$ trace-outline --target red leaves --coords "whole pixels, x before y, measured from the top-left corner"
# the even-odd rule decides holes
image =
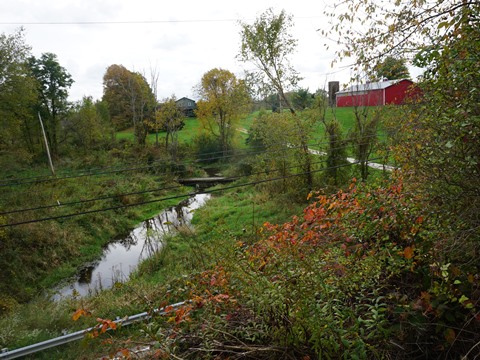
[[[292,256],[296,256],[301,259],[309,245],[312,251],[318,247],[329,249],[335,246],[340,246],[346,256],[354,254],[361,257],[368,251],[376,251],[387,248],[390,254],[396,254],[408,260],[414,257],[416,251],[421,253],[421,248],[416,246],[421,234],[425,219],[413,202],[403,194],[403,185],[400,179],[395,183],[386,184],[384,187],[370,188],[364,184],[357,184],[353,182],[348,191],[339,191],[331,196],[323,195],[317,196],[316,200],[304,209],[303,219],[295,218],[290,222],[280,225],[265,224],[263,231],[271,234],[268,238],[256,244],[247,251],[250,261],[254,263],[254,268],[261,271],[265,271],[269,264],[274,264],[277,258],[276,254],[286,251]]]
[[[311,222],[316,221],[324,216],[326,212],[324,208],[313,208],[310,206],[311,207],[307,207],[304,211],[304,220],[307,222]]]

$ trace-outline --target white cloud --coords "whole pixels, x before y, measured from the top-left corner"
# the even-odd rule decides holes
[[[193,88],[205,72],[215,67],[227,69],[241,77],[244,66],[235,60],[240,44],[239,28],[236,18],[250,23],[270,6],[279,11],[283,9],[294,15],[293,36],[298,39],[298,52],[292,59],[292,64],[305,79],[300,85],[313,91],[338,74],[345,82],[349,74],[344,71],[333,75],[327,74],[337,69],[331,69],[330,64],[333,59],[333,52],[324,50],[324,41],[316,30],[326,22],[323,16],[324,5],[320,2],[279,0],[274,2],[263,0],[248,0],[232,3],[221,0],[162,2],[153,2],[149,0],[46,0],[17,0],[13,2],[1,1],[0,6],[0,32],[10,33],[19,26],[4,24],[14,22],[25,24],[27,43],[32,46],[32,52],[37,56],[45,52],[56,53],[60,62],[71,74],[75,81],[70,92],[71,100],[77,100],[88,94],[99,99],[102,95],[102,78],[107,67],[113,64],[121,64],[132,70],[145,72],[148,80],[150,66],[157,67],[159,74],[158,93],[159,99],[173,95],[194,97]],[[103,24],[35,25],[31,22],[110,22]]]

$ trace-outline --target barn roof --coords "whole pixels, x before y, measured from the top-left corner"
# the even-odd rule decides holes
[[[374,90],[380,90],[385,89],[400,82],[404,80],[406,80],[411,81],[407,79],[397,79],[395,80],[388,80],[377,82],[372,82],[364,84],[358,84],[351,86],[345,90],[340,91],[335,94],[349,94],[358,92],[362,92]]]

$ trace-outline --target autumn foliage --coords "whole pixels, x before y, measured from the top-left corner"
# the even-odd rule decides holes
[[[188,299],[183,306],[167,307],[164,315],[158,316],[146,328],[157,327],[153,338],[165,359],[168,353],[191,359],[204,358],[245,358],[249,359],[322,358],[446,358],[472,353],[479,340],[480,318],[478,314],[479,280],[476,264],[464,265],[454,262],[444,254],[442,237],[448,237],[448,229],[442,227],[442,220],[422,206],[422,200],[406,192],[400,179],[374,187],[354,182],[349,188],[330,195],[310,194],[310,203],[301,215],[282,225],[264,224],[259,235],[259,241],[238,241],[231,255],[209,270],[199,272],[170,285],[167,297]]]
[[[264,224],[257,242],[239,241],[231,255],[209,270],[199,272],[170,285],[167,297],[188,299],[183,306],[167,307],[164,315],[158,316],[146,328],[155,330],[151,336],[162,355],[175,354],[184,358],[249,358],[253,359],[320,358],[442,358],[464,355],[475,350],[479,332],[478,295],[479,278],[475,263],[470,268],[455,263],[442,253],[442,237],[448,236],[448,229],[442,228],[441,219],[427,211],[421,200],[407,193],[400,179],[374,187],[353,182],[349,188],[331,195],[310,194],[310,202],[303,214],[282,225]]]

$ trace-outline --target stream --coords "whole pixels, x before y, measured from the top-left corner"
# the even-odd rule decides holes
[[[73,280],[54,289],[52,300],[57,301],[69,296],[83,296],[95,294],[104,289],[111,288],[115,283],[124,282],[137,267],[140,262],[148,258],[160,250],[164,244],[163,239],[164,235],[175,231],[179,226],[190,225],[194,211],[204,205],[209,198],[211,194],[197,194],[183,201],[176,206],[166,209],[154,217],[143,222],[133,229],[125,238],[111,242],[104,250],[101,258],[94,262],[84,265]]]

